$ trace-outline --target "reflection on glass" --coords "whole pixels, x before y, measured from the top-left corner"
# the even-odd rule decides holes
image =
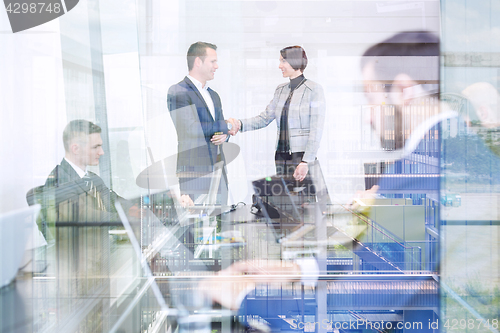
[[[441,233],[443,238],[441,249],[442,320],[448,323],[448,332],[456,327],[464,332],[498,332],[499,304],[499,254],[498,177],[499,166],[498,145],[498,71],[498,61],[494,60],[494,54],[499,52],[499,46],[488,42],[492,35],[489,16],[498,14],[498,7],[485,4],[462,4],[455,6],[449,1],[444,1],[442,15],[446,23],[443,27],[444,34],[442,74],[443,100],[458,116],[443,124],[442,151],[443,161],[441,191]],[[449,19],[461,12],[469,18],[467,23],[462,20]]]
[[[6,35],[5,66],[14,65],[2,90],[6,116],[1,129],[6,143],[2,155],[5,169],[3,210],[40,205],[34,244],[18,277],[0,291],[2,310],[1,331],[15,327],[28,332],[297,331],[335,332],[437,330],[446,331],[457,327],[463,332],[498,331],[498,249],[497,182],[498,167],[498,64],[493,33],[482,25],[497,16],[492,2],[460,4],[452,1],[413,3],[270,1],[144,1],[88,1],[77,4],[70,13],[32,33]],[[287,154],[288,176],[276,168],[276,152]],[[11,117],[10,106],[21,113],[22,122]],[[64,145],[60,135],[69,122],[69,135]],[[442,36],[441,74],[437,36]],[[270,91],[277,92],[270,105]]]

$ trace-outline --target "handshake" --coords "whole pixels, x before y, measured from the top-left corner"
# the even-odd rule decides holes
[[[233,136],[236,135],[241,128],[241,121],[237,119],[231,118],[226,120],[225,119],[226,124],[231,128],[228,130],[228,134]],[[222,132],[217,132],[212,136],[211,141],[214,145],[220,145],[225,142],[226,142],[227,138],[228,138],[226,134],[222,134]]]
[[[241,128],[242,125],[240,120],[232,118],[228,118],[230,119],[225,120],[229,128],[229,124],[231,124],[231,127],[228,132],[230,135],[235,136]]]

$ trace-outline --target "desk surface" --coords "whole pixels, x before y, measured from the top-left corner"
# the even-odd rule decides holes
[[[19,276],[14,283],[0,291],[1,321],[1,332],[81,332],[110,331],[115,327],[119,328],[116,332],[140,332],[142,327],[175,322],[161,313],[159,303],[153,292],[154,284],[144,278],[145,274],[126,234],[116,227],[94,225],[56,227],[45,251],[37,260],[45,260],[49,265],[47,271],[34,277]],[[176,242],[182,242],[183,250],[168,240],[165,247],[148,254],[149,266],[157,281],[162,298],[170,305],[177,299],[196,308],[196,302],[204,289],[200,282],[237,261],[252,260],[261,264],[264,271],[268,260],[282,261],[285,267],[293,258],[327,252],[333,257],[331,265],[352,267],[343,269],[352,272],[357,269],[354,265],[354,257],[347,247],[354,237],[366,230],[358,226],[351,214],[340,214],[321,218],[322,229],[314,228],[296,242],[279,244],[266,221],[251,213],[251,204],[240,206],[234,211],[218,216],[199,218],[186,225],[171,224],[167,228],[159,219],[155,225],[145,220],[137,231],[144,252],[151,250],[147,245],[163,230],[167,229],[175,231]],[[283,283],[281,289],[286,291],[286,297],[305,297],[294,285]],[[231,280],[218,287],[225,293],[232,284],[242,287],[237,280]],[[208,309],[219,316],[218,325],[225,320],[220,308],[211,308],[208,304]],[[281,276],[267,276],[274,283],[280,283]],[[234,243],[222,244],[223,237],[236,239]],[[257,289],[253,293],[258,296],[266,289]],[[293,229],[294,225],[280,224],[284,228]],[[229,313],[230,321],[234,314]]]

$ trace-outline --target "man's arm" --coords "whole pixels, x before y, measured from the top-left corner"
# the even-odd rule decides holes
[[[212,121],[208,115],[209,111],[206,109],[207,115],[206,117],[200,115],[198,108],[192,97],[196,96],[198,98],[195,92],[178,84],[171,87],[170,88],[167,95],[167,105],[178,133],[181,131],[183,136],[184,135],[198,136],[201,131],[207,142],[216,133],[228,134],[228,129],[225,120]],[[220,100],[217,94],[211,94],[213,99],[214,105],[220,105]],[[191,134],[183,133],[186,131]]]
[[[170,88],[167,95],[167,106],[179,138],[200,138],[202,134],[202,130],[200,124],[196,106],[191,100],[185,88],[183,88],[178,84],[171,87]]]
[[[257,283],[289,282],[300,281],[305,285],[315,287],[320,272],[316,258],[301,258],[291,262],[287,262],[279,260],[252,260],[236,262],[216,275],[209,278],[201,282],[202,289],[204,293],[215,301],[227,308],[237,310],[241,306],[241,302],[248,292],[253,289]],[[225,287],[220,288],[221,284]]]
[[[224,118],[222,108],[222,104],[220,98],[216,92],[210,89],[209,88],[209,92],[212,98],[214,105],[215,110],[214,111],[217,120],[212,122],[211,119],[208,123],[209,126],[220,128],[222,126],[223,129],[216,132],[211,136],[211,142],[216,145],[219,145],[229,140],[229,129],[227,123],[228,123]],[[216,130],[214,127],[210,130]],[[206,136],[206,132],[204,131],[204,132]]]
[[[202,127],[204,127],[204,132],[207,137],[207,134],[211,136],[215,134],[214,133],[228,135],[228,130],[227,123],[224,119],[221,100],[218,94],[214,91],[209,88],[209,92],[213,102],[215,110],[214,111],[216,117],[213,122],[210,118],[205,119],[205,121],[202,121]],[[205,131],[205,127],[206,129],[209,131]]]

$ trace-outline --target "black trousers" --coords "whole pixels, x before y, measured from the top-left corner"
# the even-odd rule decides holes
[[[306,177],[301,183],[292,178],[296,168],[302,161],[304,152],[286,153],[276,152],[275,156],[276,172],[278,176],[284,177],[288,190],[293,194],[289,197],[286,196],[282,197],[278,196],[270,197],[269,201],[284,211],[288,212],[292,216],[297,219],[304,220],[304,212],[303,208],[306,203],[315,201],[315,195],[311,195],[309,192],[309,188],[312,184],[312,180],[309,174]],[[289,200],[292,200],[295,206],[298,210],[294,211],[291,206]],[[296,192],[296,189],[303,189]]]
[[[305,179],[301,182],[293,180],[293,175],[297,166],[301,163],[304,155],[304,152],[287,153],[277,152],[276,151],[275,156],[276,174],[285,178],[289,189],[298,188],[306,186],[307,188],[312,185],[312,179],[310,173],[307,174]],[[303,191],[300,195],[306,195],[307,199],[315,198],[315,195],[310,195],[309,188],[307,191]]]

